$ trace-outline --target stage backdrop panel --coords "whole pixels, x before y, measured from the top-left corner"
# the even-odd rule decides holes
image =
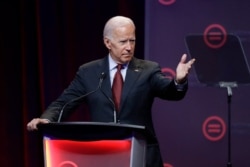
[[[226,88],[207,86],[198,82],[196,72],[193,68],[189,77],[189,90],[185,98],[181,101],[175,102],[165,101],[158,99],[154,103],[153,113],[156,131],[160,141],[162,154],[166,167],[181,167],[185,166],[192,167],[216,167],[227,166],[230,157],[233,166],[250,167],[250,108],[249,98],[250,92],[250,86],[239,84],[237,88],[232,88],[233,95],[231,101],[231,127],[228,127],[228,93]],[[152,60],[160,63],[163,72],[169,77],[175,76],[175,68],[183,53],[189,53],[184,39],[186,35],[190,34],[217,35],[233,34],[239,37],[248,64],[250,57],[250,24],[249,20],[250,12],[250,1],[242,0],[235,1],[235,0],[208,1],[194,0],[146,0],[145,27],[145,47],[146,59]],[[228,129],[231,128],[231,147],[228,146]],[[210,66],[212,75],[218,75],[212,71],[213,66]],[[239,56],[233,53],[229,56]],[[231,149],[231,154],[228,153],[230,147]],[[241,70],[240,65],[237,69]],[[197,64],[202,62],[196,61]],[[188,55],[189,60],[191,55]]]

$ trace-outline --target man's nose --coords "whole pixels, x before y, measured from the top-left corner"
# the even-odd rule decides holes
[[[131,50],[132,46],[131,42],[129,40],[126,44],[126,50]]]

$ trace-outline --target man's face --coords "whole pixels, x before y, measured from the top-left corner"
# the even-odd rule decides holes
[[[104,39],[104,42],[106,46],[109,50],[109,52],[112,58],[118,63],[123,64],[129,62],[132,58],[134,54],[135,44],[135,29],[133,25],[129,25],[128,23],[128,25],[120,27],[117,27],[113,32],[112,38],[111,39],[107,38]]]

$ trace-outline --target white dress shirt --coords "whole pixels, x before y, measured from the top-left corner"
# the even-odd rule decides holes
[[[111,56],[109,54],[109,69],[110,73],[109,71],[110,76],[111,86],[112,87],[114,76],[117,70],[116,65],[117,67],[117,63],[113,60]],[[121,73],[123,78],[123,82],[125,80],[126,72],[127,72],[128,64],[124,64],[122,70],[121,68]]]

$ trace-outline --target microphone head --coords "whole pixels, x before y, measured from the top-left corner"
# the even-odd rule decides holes
[[[104,79],[106,77],[106,73],[104,72],[102,72],[100,76],[100,79]]]

